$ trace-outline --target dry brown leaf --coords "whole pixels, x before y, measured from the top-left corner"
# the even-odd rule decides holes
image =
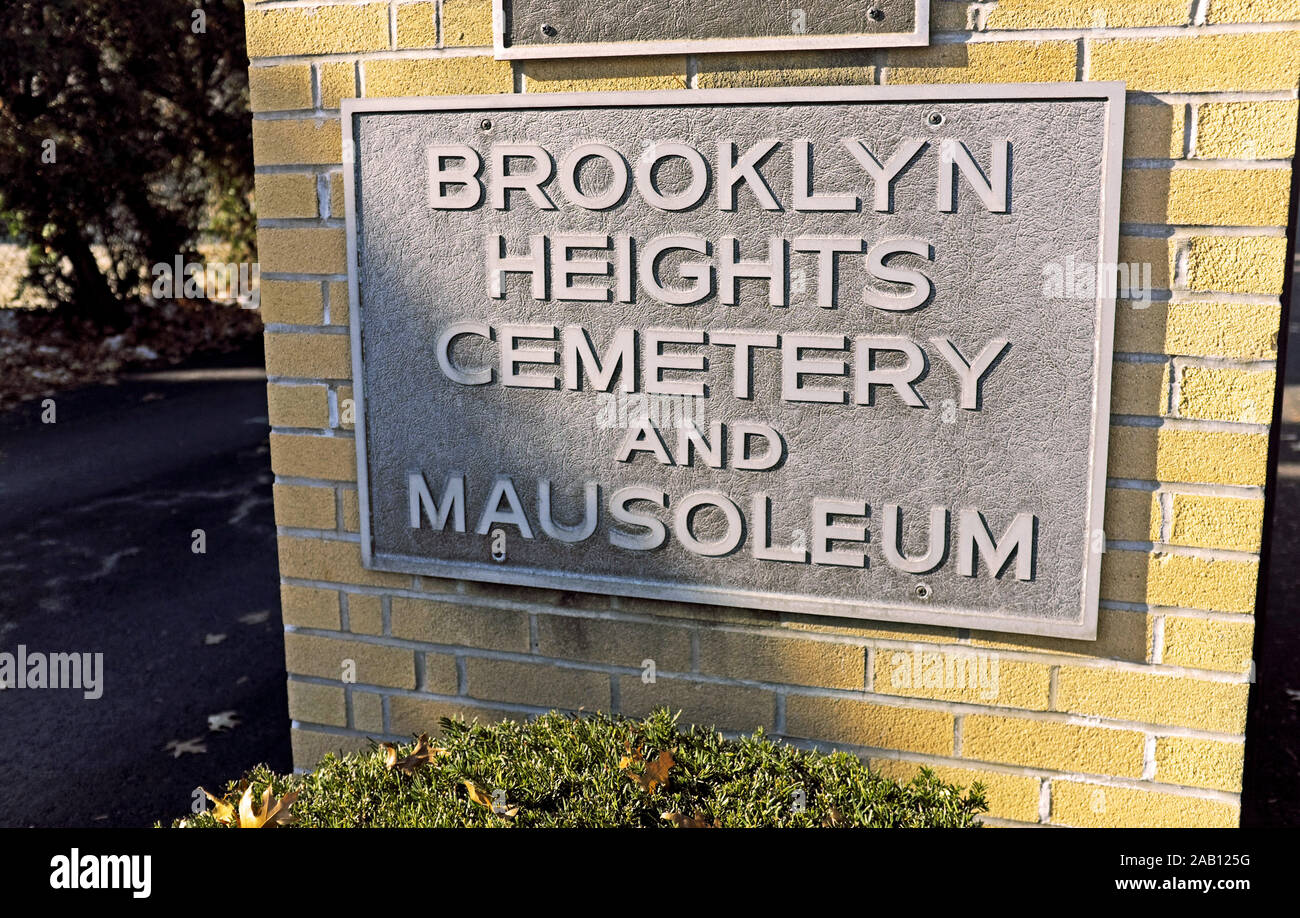
[[[204,794],[213,804],[213,815],[216,820],[224,824],[230,824],[234,819],[236,814],[234,806],[224,800],[220,800],[204,789],[200,788]]]
[[[517,805],[509,807],[497,805],[493,796],[489,794],[472,781],[467,779],[462,781],[468,792],[470,800],[483,807],[490,810],[496,815],[508,820],[515,818],[521,808]]]
[[[470,800],[479,805],[488,809],[493,809],[493,798],[483,790],[476,785],[473,781],[467,779],[462,781],[468,792]]]
[[[844,817],[840,810],[832,805],[829,809],[823,823],[827,827],[838,827],[844,824]]]
[[[385,768],[390,771],[396,769],[404,774],[412,774],[421,767],[431,763],[438,757],[448,755],[448,750],[440,747],[430,747],[428,734],[422,734],[418,737],[416,746],[410,755],[403,757],[399,759],[396,745],[389,743],[380,744],[385,754]]]
[[[630,740],[625,743],[626,753],[619,761],[618,770],[625,771],[630,766],[634,764],[638,765],[643,764],[644,760],[642,747],[638,746],[634,752]]]
[[[720,827],[716,819],[710,822],[704,815],[699,813],[694,817],[675,812],[665,812],[661,814],[661,818],[672,823],[676,828],[716,828]]]
[[[266,828],[291,824],[295,819],[289,809],[298,796],[298,791],[293,791],[278,800],[273,797],[269,783],[263,793],[259,807],[254,804],[251,786],[246,789],[240,800],[238,812],[240,828]]]
[[[653,793],[657,788],[666,784],[669,770],[676,764],[671,750],[664,750],[645,766],[644,772],[639,774],[623,766],[623,770],[627,777],[648,793]]]

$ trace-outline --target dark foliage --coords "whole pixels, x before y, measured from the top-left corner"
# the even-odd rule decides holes
[[[231,261],[250,257],[252,166],[247,117],[247,64],[242,0],[0,0],[0,214],[11,236],[28,245],[29,283],[38,284],[65,315],[110,326],[126,322],[126,304],[140,295],[152,265],[192,255],[203,233],[216,227],[232,245]]]

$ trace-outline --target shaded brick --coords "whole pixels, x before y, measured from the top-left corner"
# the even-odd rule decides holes
[[[260,281],[260,309],[264,323],[277,323],[307,325],[320,325],[323,321],[323,297],[321,283],[313,281],[288,281],[264,279]]]
[[[255,112],[278,110],[308,109],[312,107],[312,91],[310,66],[305,64],[286,64],[282,65],[250,67],[248,73],[250,109]]]
[[[327,388],[322,385],[311,385],[293,386],[271,383],[267,387],[269,421],[272,427],[327,428],[329,418]]]
[[[699,58],[696,83],[698,88],[870,85],[875,82],[876,69],[870,52],[784,52],[778,56],[767,54],[742,54],[704,55]]]
[[[309,334],[290,332],[268,332],[264,337],[266,352],[267,373],[276,376],[303,378],[349,378],[351,374],[351,350],[348,336],[341,334]]]
[[[861,690],[865,687],[865,649],[860,646],[730,631],[702,630],[699,637],[699,666],[701,671],[738,679]]]
[[[281,584],[280,589],[283,624],[286,626],[336,630],[340,627],[340,610],[338,592],[331,590]]]
[[[467,694],[474,698],[569,710],[608,711],[610,706],[610,676],[605,673],[556,667],[552,665],[527,663],[472,657],[466,660]]]
[[[279,476],[298,477],[342,481],[355,481],[355,442],[349,438],[282,434],[273,432],[270,436],[272,470]]]
[[[332,488],[279,484],[274,484],[273,490],[275,522],[279,526],[310,529],[333,530],[335,526],[334,492]]]
[[[455,656],[448,654],[425,653],[424,657],[425,671],[423,684],[419,689],[433,694],[454,695],[458,693],[459,680]]]
[[[355,678],[358,683],[408,689],[415,689],[414,655],[410,650],[343,639],[337,639],[291,632],[285,634],[286,666],[290,673],[339,680],[345,673],[345,661],[352,660],[355,664]]]
[[[392,634],[397,637],[426,643],[451,645],[492,650],[529,653],[530,646],[528,614],[522,612],[475,606],[466,606],[438,601],[393,597],[390,612]]]
[[[681,723],[739,732],[751,732],[760,727],[770,732],[775,726],[775,693],[756,687],[707,683],[688,680],[659,678],[653,683],[646,683],[638,676],[620,676],[619,680],[620,710],[625,716],[642,717],[659,708],[665,708],[672,713],[681,712]]]
[[[330,726],[347,726],[345,696],[343,686],[328,686],[291,680],[288,683],[288,699],[290,716],[293,720]]]
[[[368,738],[361,734],[336,734],[293,728],[291,732],[291,744],[294,768],[308,770],[313,768],[328,754],[343,754],[366,751],[369,747]]]
[[[382,597],[373,594],[347,593],[347,599],[349,630],[354,633],[373,635],[383,635]]]
[[[491,707],[432,699],[424,699],[405,696],[395,696],[389,699],[390,729],[393,735],[416,735],[427,732],[431,737],[441,735],[439,721],[442,717],[486,724],[497,723],[504,720],[520,721],[528,719],[527,715],[523,715]]]
[[[252,125],[252,137],[255,162],[258,166],[332,164],[340,163],[342,158],[342,138],[340,122],[336,119],[267,120],[255,119]]]
[[[360,546],[353,542],[280,536],[277,541],[282,577],[298,579],[326,581],[367,586],[406,587],[410,582],[409,575],[367,570],[360,565]]]
[[[622,666],[642,667],[644,659],[654,660],[656,670],[689,671],[691,663],[690,632],[685,629],[622,621],[544,614],[537,616],[538,653],[544,656],[575,660],[597,661]]]

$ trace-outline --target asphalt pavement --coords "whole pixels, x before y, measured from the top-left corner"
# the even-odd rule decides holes
[[[282,770],[291,768],[264,382],[255,356],[243,363],[152,374],[58,395],[52,424],[38,400],[0,416],[0,652],[103,654],[102,696],[90,700],[79,689],[6,688],[0,691],[0,826],[145,826],[189,813],[197,786],[214,789],[260,761]],[[204,552],[195,552],[196,530],[203,530]]]

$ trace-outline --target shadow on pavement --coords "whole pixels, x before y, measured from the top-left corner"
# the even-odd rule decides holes
[[[0,417],[0,651],[103,653],[103,697],[89,701],[77,689],[0,689],[1,826],[139,826],[188,814],[198,785],[213,789],[260,761],[282,770],[291,768],[264,384],[260,369],[227,365],[148,374],[56,396],[56,423],[42,423],[39,400]],[[206,552],[192,551],[198,529],[203,530]]]

